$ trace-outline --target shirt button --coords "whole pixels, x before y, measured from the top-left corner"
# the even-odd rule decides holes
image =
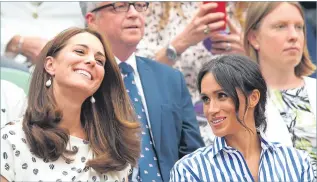
[[[34,19],[37,19],[38,18],[38,14],[35,12],[33,12],[32,15]]]

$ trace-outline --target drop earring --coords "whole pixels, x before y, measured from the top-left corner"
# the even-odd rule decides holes
[[[95,103],[95,99],[92,95],[90,99],[90,100],[93,105]]]
[[[45,84],[48,89],[51,85],[52,83],[51,78],[50,76],[49,80],[47,80]]]

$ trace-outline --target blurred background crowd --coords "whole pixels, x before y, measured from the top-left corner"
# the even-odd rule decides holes
[[[294,147],[308,151],[316,166],[316,88],[310,88],[316,85],[316,74],[315,69],[316,61],[316,2],[300,2],[304,13],[304,25],[300,25],[299,29],[304,29],[304,38],[293,36],[290,41],[302,41],[303,58],[300,63],[291,63],[284,61],[280,55],[275,52],[281,44],[284,34],[273,34],[251,31],[256,25],[256,17],[250,17],[247,13],[250,2],[226,2],[227,22],[226,30],[219,32],[213,31],[212,27],[221,25],[214,18],[203,13],[204,9],[200,9],[202,2],[151,2],[146,12],[144,36],[136,47],[135,55],[145,57],[167,65],[180,71],[183,75],[191,97],[199,127],[200,133],[205,145],[212,145],[215,137],[203,112],[203,105],[197,85],[197,76],[202,65],[213,57],[224,54],[236,54],[247,55],[260,64],[261,70],[269,89],[268,93],[272,111],[270,115],[275,120],[281,120],[285,126],[275,125],[268,125],[268,132],[279,132],[284,130],[291,135],[290,139],[279,139]],[[38,2],[1,2],[1,127],[10,122],[18,120],[24,113],[28,103],[26,99],[29,94],[30,79],[41,51],[48,41],[55,37],[58,33],[70,27],[84,28],[87,24],[83,15],[82,8],[78,2]],[[212,21],[208,28],[199,29],[201,21]],[[174,50],[174,56],[167,53],[170,49]],[[285,12],[284,16],[290,16],[293,12]]]

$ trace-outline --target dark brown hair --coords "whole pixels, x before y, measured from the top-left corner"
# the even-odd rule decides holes
[[[217,82],[225,92],[232,100],[235,106],[236,116],[239,123],[250,131],[253,131],[245,125],[244,117],[245,117],[249,103],[248,98],[254,90],[258,90],[260,93],[260,97],[259,101],[256,106],[254,112],[254,116],[255,124],[256,128],[261,130],[265,132],[267,127],[267,123],[265,113],[265,108],[267,100],[267,86],[265,81],[262,75],[258,64],[248,57],[241,55],[237,55],[234,54],[230,55],[225,55],[217,56],[213,57],[210,61],[205,63],[200,70],[198,74],[197,81],[197,88],[201,94],[201,83],[204,77],[207,73],[211,73],[214,77]],[[246,102],[243,116],[239,116],[240,103],[237,90],[240,90],[244,96]],[[203,96],[201,100],[204,100]],[[243,118],[242,120],[239,118]]]
[[[57,126],[61,120],[63,114],[59,108],[55,100],[52,87],[48,88],[45,87],[45,82],[50,78],[50,74],[46,72],[44,66],[45,58],[49,56],[56,57],[59,53],[66,45],[69,39],[78,34],[87,32],[95,36],[102,42],[106,58],[106,62],[104,66],[105,72],[104,78],[99,88],[94,94],[96,102],[92,104],[88,97],[84,102],[81,109],[81,123],[89,141],[89,144],[94,154],[94,158],[88,161],[86,165],[101,173],[105,173],[111,171],[116,171],[124,169],[128,164],[135,165],[140,153],[140,125],[136,118],[122,80],[120,72],[108,43],[100,34],[95,31],[90,29],[70,28],[57,35],[53,40],[49,41],[43,49],[40,54],[31,80],[28,101],[28,105],[23,122],[23,129],[32,153],[38,157],[48,160],[54,161],[61,157],[69,163],[72,159],[68,157],[77,152],[66,149],[69,138],[69,132]]]

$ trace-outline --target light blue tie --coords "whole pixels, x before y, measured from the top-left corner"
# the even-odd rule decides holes
[[[147,120],[144,108],[142,102],[141,97],[139,93],[134,79],[133,68],[125,62],[121,62],[119,65],[121,71],[123,75],[124,84],[125,84],[127,91],[134,106],[135,111],[139,120],[141,121],[142,125],[142,132],[141,155],[139,161],[139,180],[145,182],[152,182],[156,181],[157,182],[162,180],[158,166],[158,162],[157,159],[151,138],[150,131]]]

